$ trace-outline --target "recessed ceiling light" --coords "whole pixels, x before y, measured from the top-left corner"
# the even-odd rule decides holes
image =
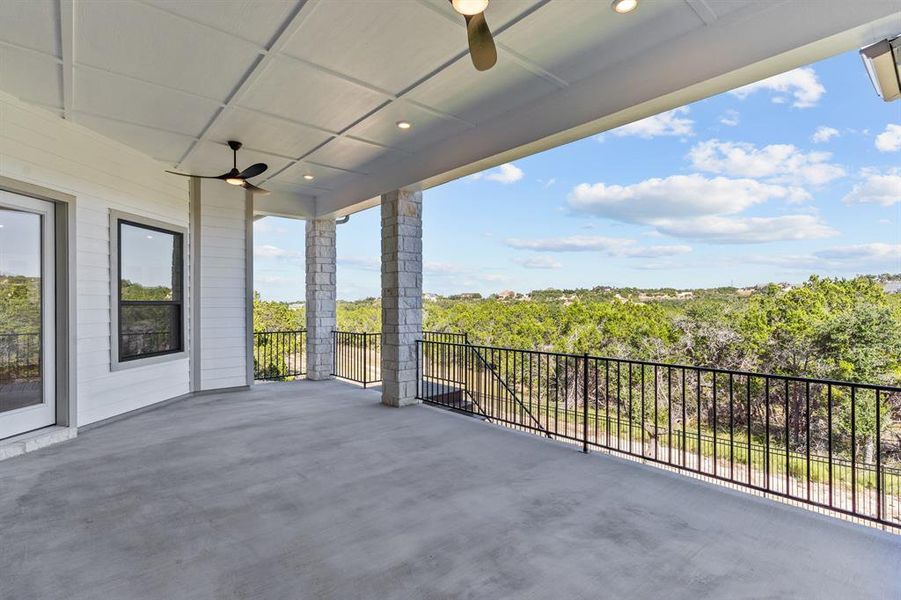
[[[397,127],[401,129],[406,130],[410,129],[412,127],[412,123],[411,123],[407,121],[398,121],[396,124]]]
[[[153,239],[153,236],[151,235],[146,235],[146,239],[151,240]]]
[[[636,9],[638,5],[638,0],[614,0],[612,4],[612,9],[616,12],[620,14],[625,14],[630,12]]]
[[[482,12],[486,9],[489,3],[489,0],[452,0],[453,8],[459,13],[466,16],[473,16]]]
[[[314,180],[314,175],[310,174],[304,174],[303,177],[305,180],[310,181]]]

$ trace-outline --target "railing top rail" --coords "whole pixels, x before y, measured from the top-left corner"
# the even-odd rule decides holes
[[[306,333],[307,329],[297,329],[293,330],[270,330],[254,331],[254,335],[261,334],[284,333]]]
[[[417,343],[468,347],[492,351],[505,351],[526,354],[552,356],[571,359],[585,359],[648,366],[732,375],[748,377],[766,378],[793,382],[845,387],[852,387],[890,393],[901,393],[901,387],[886,385],[788,375],[771,374],[739,370],[732,370],[716,367],[684,365],[676,363],[664,363],[645,360],[600,356],[588,354],[573,354],[553,351],[522,349],[476,344],[469,342],[465,343],[433,340],[418,340]]]
[[[382,332],[360,332],[352,331],[332,330],[332,334],[337,334],[351,336],[380,336]]]

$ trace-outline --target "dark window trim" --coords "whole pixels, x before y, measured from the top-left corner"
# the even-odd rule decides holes
[[[187,228],[113,210],[110,210],[111,235],[110,256],[115,272],[111,278],[111,300],[115,298],[115,305],[111,306],[111,370],[154,364],[159,362],[187,358],[187,340],[186,336],[187,316],[186,312],[187,300]],[[178,275],[173,282],[173,295],[178,299],[168,300],[122,300],[122,251],[121,234],[122,224],[174,236],[180,247]],[[153,352],[132,356],[122,356],[121,331],[122,326],[121,309],[126,306],[178,306],[177,330],[178,344],[176,348],[158,352]]]

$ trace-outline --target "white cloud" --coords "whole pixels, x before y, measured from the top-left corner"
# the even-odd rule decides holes
[[[692,250],[690,246],[684,245],[638,246],[636,240],[625,238],[615,238],[599,236],[567,236],[569,237],[528,239],[513,238],[506,240],[508,246],[518,249],[547,252],[597,252],[614,257],[637,258],[654,258],[688,253]]]
[[[849,261],[865,261],[869,262],[876,261],[892,260],[896,261],[901,260],[901,244],[873,243],[863,244],[836,247],[816,252],[815,255],[828,260]]]
[[[462,270],[460,266],[451,263],[436,261],[427,261],[423,263],[423,273],[428,275],[439,276],[452,275],[460,273]]]
[[[740,116],[739,112],[735,110],[729,109],[719,118],[719,122],[724,125],[732,127],[739,125],[740,121]]]
[[[661,245],[641,247],[630,247],[625,249],[622,255],[631,258],[655,258],[666,257],[690,253],[692,250],[691,246],[679,244],[681,245]]]
[[[536,256],[535,257],[515,258],[513,261],[527,269],[557,269],[562,268],[562,264],[551,256]]]
[[[667,111],[620,127],[611,131],[612,134],[620,137],[627,136],[635,136],[648,139],[660,136],[689,136],[694,134],[693,129],[694,121],[681,115],[686,115],[691,110],[687,107],[682,107]]]
[[[893,124],[888,124],[885,130],[876,136],[875,141],[875,145],[878,150],[884,152],[893,152],[901,150],[901,125]]]
[[[709,216],[686,220],[660,220],[655,225],[660,232],[671,236],[718,244],[752,244],[785,241],[815,239],[831,237],[839,233],[813,215],[786,215],[774,217],[731,217]]]
[[[272,245],[262,245],[260,246],[254,246],[254,256],[261,258],[297,258],[302,255],[298,252],[289,250]]]
[[[750,262],[808,271],[813,268],[819,269],[844,270],[896,270],[901,267],[901,244],[878,243],[873,243],[839,246],[816,251],[809,254],[791,255],[755,255],[742,257],[742,262]]]
[[[742,87],[732,91],[733,95],[743,99],[757,91],[764,90],[781,94],[772,98],[773,103],[783,103],[787,100],[783,94],[790,94],[794,99],[793,106],[797,108],[809,108],[815,106],[826,91],[824,87],[819,81],[813,67],[803,67],[774,76]]]
[[[506,244],[512,248],[539,251],[562,252],[587,252],[596,251],[611,253],[622,248],[630,242],[630,240],[597,236],[567,236],[569,237],[532,239],[510,238],[506,240]]]
[[[337,257],[337,264],[344,267],[367,271],[380,271],[381,267],[380,259],[372,257],[343,256],[345,257]]]
[[[901,202],[901,169],[895,169],[884,172],[868,169],[864,169],[861,174],[863,181],[854,185],[850,193],[843,198],[843,202],[847,204],[878,204],[884,206],[891,206]]]
[[[841,166],[828,162],[832,155],[827,152],[803,152],[792,144],[774,144],[759,148],[750,143],[730,142],[713,139],[696,144],[688,154],[694,168],[704,171],[738,177],[766,178],[778,182],[790,182],[802,184],[822,185],[845,175],[845,171]]]
[[[470,177],[477,180],[482,179],[498,182],[506,185],[514,183],[520,180],[524,177],[524,172],[512,163],[506,163],[501,165],[496,169],[485,172],[473,174]]]
[[[254,275],[254,284],[265,284],[276,285],[288,283],[291,283],[296,280],[293,280],[283,276],[273,275]]]
[[[821,238],[836,235],[835,231],[814,215],[795,214],[772,217],[750,217],[734,216],[745,210],[773,199],[793,202],[809,198],[807,192],[800,188],[763,183],[753,179],[708,178],[698,174],[646,180],[629,186],[598,184],[582,184],[574,188],[567,201],[574,210],[627,223],[653,226],[659,234],[717,244],[752,243]],[[563,238],[565,242],[583,245],[581,239]],[[606,238],[597,238],[596,244],[601,245]]]
[[[632,185],[582,184],[575,187],[568,198],[569,207],[577,211],[635,224],[651,224],[662,219],[679,219],[711,215],[734,214],[772,199],[800,200],[804,198],[803,190],[777,185],[762,183],[753,179],[733,179],[722,177],[708,178],[699,174],[692,174],[649,179]]]
[[[836,128],[825,126],[819,126],[811,137],[811,141],[814,143],[826,143],[831,139],[840,135],[840,133]]]

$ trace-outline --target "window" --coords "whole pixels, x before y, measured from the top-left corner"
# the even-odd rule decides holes
[[[153,357],[165,356],[184,352],[184,233],[149,223],[145,220],[132,220],[128,218],[114,218],[117,285],[116,293],[118,302],[117,316],[113,320],[116,327],[114,350],[120,363]]]

